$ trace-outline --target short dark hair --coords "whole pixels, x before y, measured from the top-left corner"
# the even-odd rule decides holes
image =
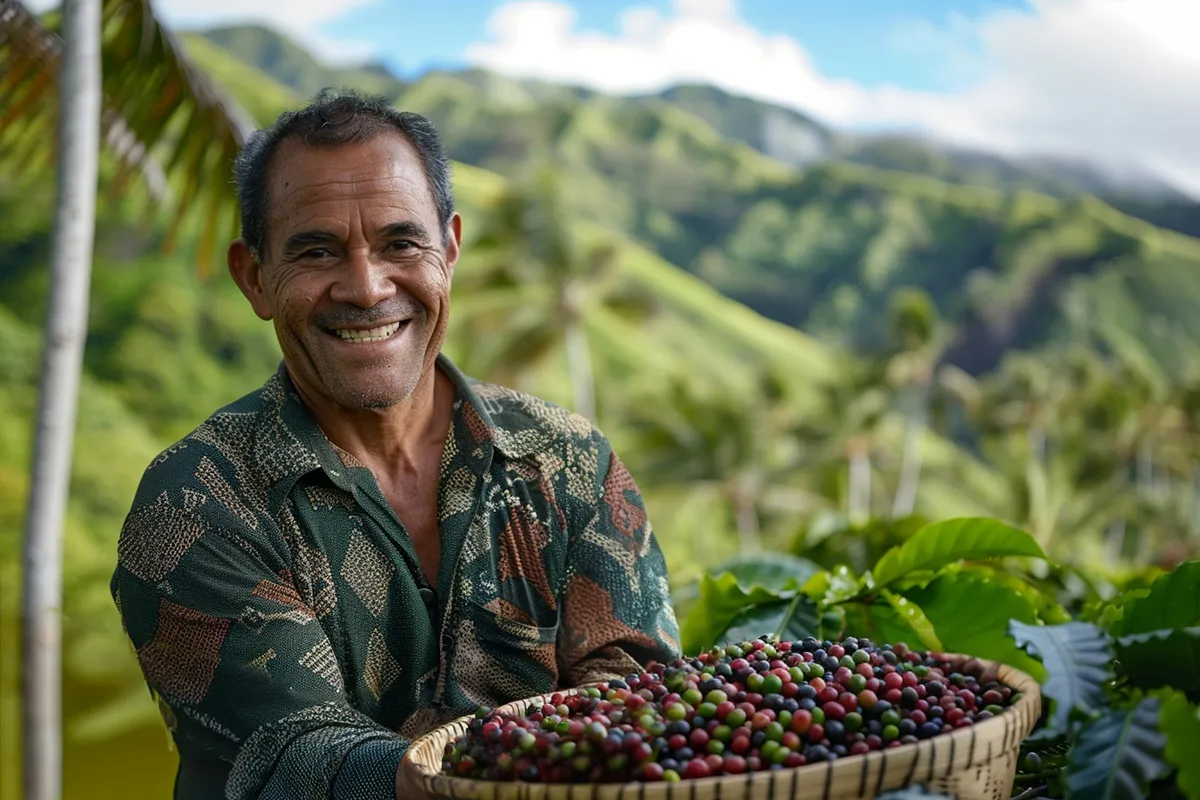
[[[310,146],[329,147],[361,142],[392,131],[400,132],[417,149],[435,203],[443,236],[447,234],[449,222],[454,212],[449,165],[440,137],[434,125],[422,115],[396,109],[383,96],[362,94],[352,90],[323,89],[305,108],[281,113],[270,127],[253,133],[237,157],[234,166],[234,175],[241,219],[242,237],[260,262],[265,255],[266,225],[269,204],[268,189],[268,169],[273,153],[282,142],[295,138]]]

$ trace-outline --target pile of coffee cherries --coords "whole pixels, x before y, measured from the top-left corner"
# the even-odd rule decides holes
[[[714,649],[697,657],[665,664],[649,663],[643,673],[553,696],[548,703],[529,705],[524,716],[479,709],[465,733],[446,745],[443,768],[447,775],[487,780],[553,783],[602,783],[636,781],[674,781],[795,767],[902,746],[971,725],[1001,713],[1021,695],[1002,683],[977,660],[909,650],[904,644],[876,646],[866,638],[848,638],[838,643],[810,638],[793,642],[765,637]]]

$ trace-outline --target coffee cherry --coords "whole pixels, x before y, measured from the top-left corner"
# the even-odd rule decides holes
[[[698,777],[782,769],[911,744],[970,726],[1006,712],[1021,697],[978,661],[910,650],[902,644],[875,646],[868,639],[848,637],[841,642],[806,640],[780,643],[765,637],[718,647],[692,658],[645,665],[645,670],[529,703],[522,713],[500,715],[491,709],[474,709],[465,733],[446,745],[442,767],[447,774],[484,780],[552,783],[686,780]]]

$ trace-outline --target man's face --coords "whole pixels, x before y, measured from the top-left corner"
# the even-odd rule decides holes
[[[230,249],[231,272],[261,318],[273,320],[289,374],[305,396],[356,409],[385,408],[406,399],[440,353],[448,320],[451,277],[457,257],[462,225],[456,214],[443,238],[433,197],[416,149],[399,133],[384,133],[361,143],[319,149],[288,139],[274,152],[269,172],[269,198],[264,263],[256,265],[243,244]]]

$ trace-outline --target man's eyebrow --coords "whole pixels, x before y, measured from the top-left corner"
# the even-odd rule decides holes
[[[391,223],[377,230],[377,234],[381,237],[388,238],[410,238],[428,241],[430,237],[425,227],[418,222],[410,221]]]
[[[329,231],[319,230],[299,231],[291,236],[285,241],[283,250],[285,255],[294,255],[313,245],[326,244],[339,241],[337,237]]]

